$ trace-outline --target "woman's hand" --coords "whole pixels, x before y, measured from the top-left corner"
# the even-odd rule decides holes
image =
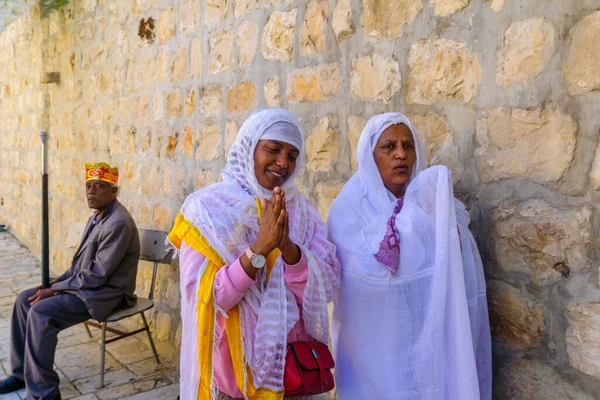
[[[287,211],[285,204],[285,193],[283,196],[283,203],[282,207],[285,214],[285,220],[283,228],[282,233],[281,241],[279,242],[278,247],[282,253],[283,260],[289,265],[293,265],[299,262],[301,257],[301,253],[299,247],[290,239],[289,234],[289,214]]]
[[[263,215],[259,223],[259,232],[256,241],[250,246],[253,252],[260,254],[266,257],[279,245],[283,232],[285,222],[284,193],[278,186],[274,189],[270,200],[263,199],[262,203],[263,207]]]

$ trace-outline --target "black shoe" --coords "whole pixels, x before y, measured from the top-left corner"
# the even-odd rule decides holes
[[[53,392],[50,396],[45,398],[45,400],[62,400],[61,395],[59,390],[57,388],[57,390]]]
[[[5,394],[9,393],[25,388],[25,382],[22,380],[14,376],[11,376],[1,381],[0,382],[0,394]]]

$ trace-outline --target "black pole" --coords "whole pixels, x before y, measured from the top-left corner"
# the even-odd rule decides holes
[[[46,146],[47,138],[47,132],[41,132],[40,135],[42,142],[42,218],[42,288],[46,288],[50,287],[49,282],[49,240],[48,209],[48,185],[47,162]]]

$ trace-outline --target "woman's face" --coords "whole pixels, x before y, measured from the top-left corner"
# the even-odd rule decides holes
[[[397,198],[403,196],[414,166],[416,155],[413,135],[408,127],[404,123],[391,126],[384,130],[377,143],[373,153],[374,159],[384,184],[389,191],[394,194]]]
[[[278,186],[281,186],[294,171],[296,166],[296,161],[299,155],[299,150],[295,147],[287,143],[273,140],[259,140],[256,147],[254,155],[254,163],[255,173],[258,183],[266,189],[271,190]]]

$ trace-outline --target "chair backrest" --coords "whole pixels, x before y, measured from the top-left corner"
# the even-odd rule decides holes
[[[152,300],[154,292],[158,263],[169,263],[171,256],[170,251],[166,244],[167,233],[162,231],[140,228],[138,229],[140,244],[140,259],[154,263],[150,289],[148,298]],[[67,236],[66,243],[69,248],[78,248],[85,228],[85,223],[75,223],[71,225]]]
[[[138,229],[140,244],[140,259],[155,262],[163,262],[168,263],[169,250],[166,245],[167,233],[162,231],[140,228]]]
[[[138,228],[140,244],[140,259],[154,262],[151,284],[148,299],[153,300],[158,263],[170,263],[170,252],[166,245],[167,232],[140,228],[139,230]]]

